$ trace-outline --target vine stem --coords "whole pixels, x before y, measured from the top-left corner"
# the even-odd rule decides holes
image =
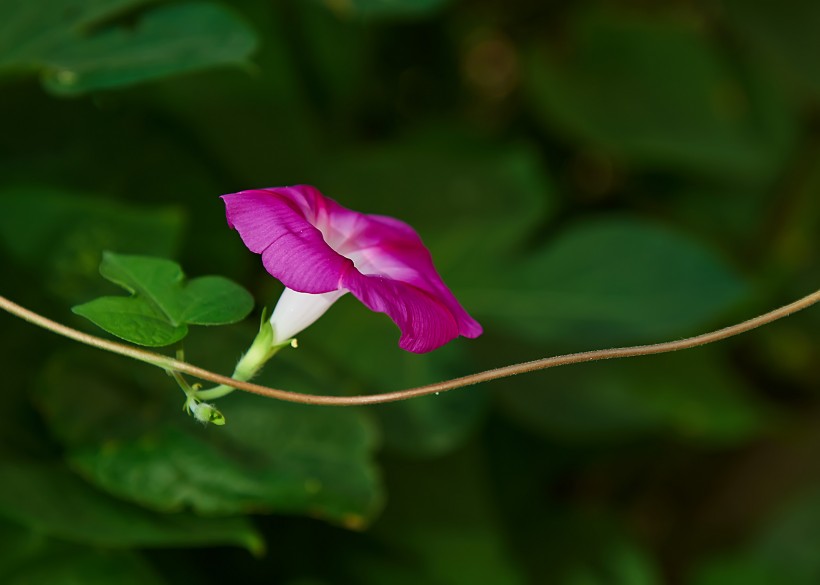
[[[673,352],[720,341],[770,323],[820,302],[820,289],[794,302],[743,322],[715,331],[688,338],[655,344],[596,350],[557,356],[501,367],[441,382],[413,388],[371,395],[347,396],[312,395],[268,387],[227,377],[170,357],[94,336],[63,325],[31,311],[5,298],[0,295],[0,308],[31,323],[78,342],[140,361],[165,369],[183,373],[204,380],[271,398],[292,402],[317,405],[346,406],[388,403],[433,394],[516,375],[569,364]]]

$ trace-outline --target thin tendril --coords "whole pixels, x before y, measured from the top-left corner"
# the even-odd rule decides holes
[[[272,388],[227,377],[176,359],[84,333],[46,318],[0,296],[0,308],[31,323],[78,342],[166,369],[271,398],[292,402],[319,405],[346,406],[376,404],[398,401],[446,391],[515,375],[564,365],[610,359],[665,353],[712,343],[743,333],[785,317],[820,302],[820,289],[794,302],[743,322],[715,331],[684,339],[655,344],[589,351],[552,357],[511,365],[428,385],[402,390],[371,395],[349,396],[313,395]]]

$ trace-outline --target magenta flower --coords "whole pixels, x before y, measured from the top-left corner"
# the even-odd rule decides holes
[[[439,347],[460,335],[474,339],[482,333],[482,328],[462,307],[435,270],[430,254],[415,231],[405,223],[390,217],[364,214],[346,209],[311,186],[296,186],[244,191],[223,196],[229,225],[238,231],[245,245],[253,252],[261,255],[266,270],[286,286],[271,318],[274,334],[274,344],[283,343],[312,323],[346,292],[350,292],[371,310],[387,314],[401,330],[400,347],[411,352],[424,353]]]

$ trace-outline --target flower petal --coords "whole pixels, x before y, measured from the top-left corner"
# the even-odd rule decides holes
[[[288,189],[264,189],[247,191],[221,196],[226,206],[227,219],[230,226],[238,231],[245,245],[252,251],[262,255],[263,264],[268,272],[289,288],[299,292],[312,293],[322,293],[338,290],[341,276],[348,268],[352,268],[352,261],[337,253],[326,243],[320,230],[306,216],[311,210],[300,205],[292,198],[280,192]]]
[[[229,224],[237,229],[248,248],[261,255],[267,271],[295,291],[313,294],[348,289],[370,309],[388,314],[402,331],[400,347],[418,353],[430,351],[460,335],[473,338],[482,334],[482,328],[463,308],[435,270],[431,256],[418,234],[406,223],[386,216],[362,214],[345,208],[309,185],[246,191],[224,196]]]
[[[481,325],[470,316],[457,300],[436,271],[430,253],[418,235],[409,225],[393,218],[375,215],[364,215],[365,221],[360,223],[360,230],[351,236],[347,244],[347,248],[339,251],[354,261],[356,268],[364,274],[379,274],[411,285],[426,292],[443,304],[452,315],[458,326],[458,334],[471,338],[478,337],[483,331]]]
[[[383,276],[362,274],[352,268],[343,278],[343,285],[366,306],[373,311],[385,313],[397,324],[402,333],[399,344],[402,349],[416,353],[423,353],[431,351],[445,344],[459,335],[458,325],[454,317],[445,305],[428,293],[412,285]]]

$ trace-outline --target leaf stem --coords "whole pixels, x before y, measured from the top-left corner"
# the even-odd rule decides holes
[[[347,406],[377,404],[398,401],[446,391],[498,379],[569,364],[664,353],[691,348],[723,340],[778,320],[820,302],[820,289],[794,302],[743,322],[715,331],[688,338],[655,344],[596,350],[551,357],[502,367],[428,385],[402,390],[370,395],[348,396],[313,395],[272,388],[223,376],[185,362],[144,350],[84,333],[51,320],[0,296],[0,308],[33,324],[84,344],[163,368],[245,391],[276,399],[292,402],[317,405]]]

